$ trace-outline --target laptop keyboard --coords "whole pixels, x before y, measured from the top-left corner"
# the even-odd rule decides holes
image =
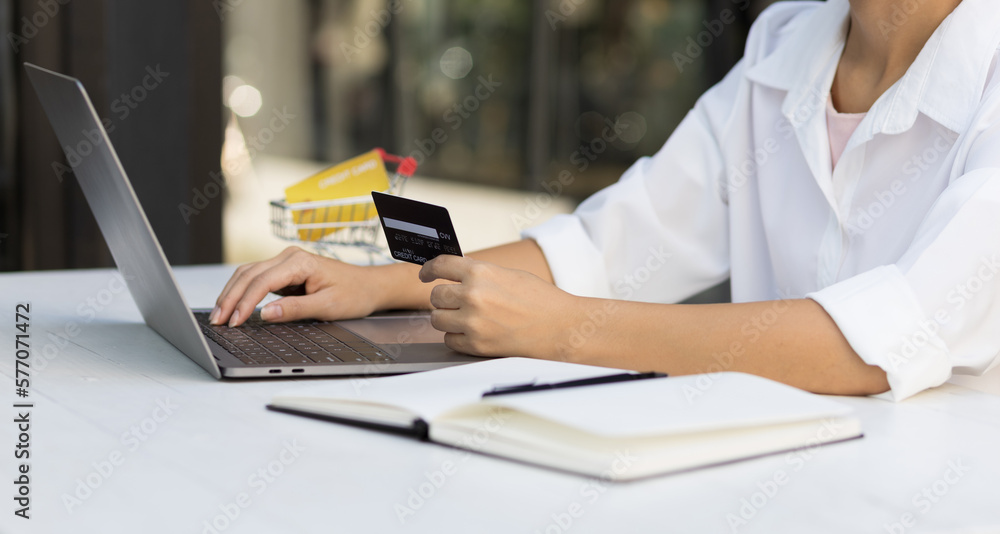
[[[320,364],[352,364],[374,362],[390,362],[394,359],[382,350],[349,331],[333,324],[324,324],[324,330],[312,324],[293,323],[274,324],[261,321],[256,311],[245,324],[235,328],[209,325],[209,312],[196,312],[195,316],[205,336],[221,346],[242,362],[249,365]],[[334,330],[334,334],[326,330]]]

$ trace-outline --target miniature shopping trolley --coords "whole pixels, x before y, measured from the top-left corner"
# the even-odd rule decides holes
[[[389,258],[384,248],[379,243],[379,220],[370,194],[327,200],[291,203],[283,199],[271,201],[271,223],[273,234],[284,240],[310,248],[323,255],[340,259],[351,250],[367,252],[368,263],[373,264],[379,258]],[[400,196],[405,181],[416,172],[417,164],[415,158],[392,155],[379,148],[376,150],[389,171],[388,188],[380,192]]]

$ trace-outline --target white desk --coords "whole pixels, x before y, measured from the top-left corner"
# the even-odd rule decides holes
[[[0,275],[0,355],[0,399],[5,407],[0,430],[2,469],[1,533],[203,533],[214,518],[224,533],[487,532],[513,533],[733,532],[726,519],[753,514],[735,533],[1000,532],[1000,398],[950,384],[897,405],[869,398],[842,399],[857,410],[867,434],[863,439],[813,450],[810,455],[780,455],[627,484],[603,485],[587,479],[374,432],[266,411],[264,405],[274,393],[296,386],[291,380],[218,382],[144,326],[127,291],[116,293],[111,270]],[[14,303],[31,302],[31,337],[35,355],[31,398],[31,521],[13,516],[14,387]],[[209,306],[233,268],[227,267],[177,268],[178,277],[192,306]],[[89,479],[96,488],[70,512],[63,500]],[[411,501],[413,514],[399,520],[397,506],[407,507],[413,491],[430,497]],[[908,529],[900,523],[907,512],[916,523]],[[109,458],[119,462],[105,475]],[[949,464],[959,464],[961,475],[949,470]],[[128,435],[133,426],[144,441]],[[289,443],[302,450],[282,452]],[[66,333],[70,320],[80,325]],[[255,475],[270,468],[274,476]],[[427,472],[441,487],[428,483]]]

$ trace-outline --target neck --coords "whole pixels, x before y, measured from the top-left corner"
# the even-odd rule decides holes
[[[845,52],[850,51],[866,57],[867,61],[889,67],[902,65],[907,66],[912,62],[931,35],[946,17],[947,17],[962,0],[911,0],[900,2],[881,0],[851,0],[851,21]]]
[[[934,31],[962,0],[850,0],[850,25],[833,90],[835,107],[844,112],[862,112],[867,110],[877,97],[900,78],[910,66]]]

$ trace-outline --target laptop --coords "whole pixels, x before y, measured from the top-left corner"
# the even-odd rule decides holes
[[[431,327],[428,313],[412,312],[378,315],[351,321],[269,324],[260,320],[258,312],[246,324],[236,328],[208,325],[209,310],[189,309],[168,263],[84,87],[79,80],[25,62],[28,75],[64,151],[73,150],[72,167],[114,259],[147,325],[215,378],[277,378],[312,375],[342,376],[392,374],[429,370],[482,360],[447,349],[442,334]]]

